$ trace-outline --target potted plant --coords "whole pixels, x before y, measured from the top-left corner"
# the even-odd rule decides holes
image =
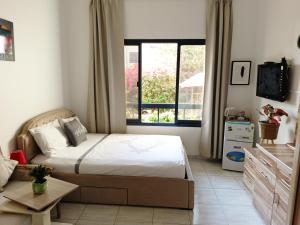
[[[32,188],[34,193],[37,194],[43,194],[47,189],[47,180],[48,179],[44,178],[50,174],[50,169],[44,166],[40,165],[34,167],[31,171],[29,175],[35,178],[32,184]]]
[[[272,105],[268,104],[264,106],[263,106],[259,112],[260,114],[261,115],[265,117],[265,120],[261,121],[259,121],[259,128],[260,138],[263,139],[273,140],[277,138],[279,128],[282,115],[283,116],[288,116],[288,114],[283,110],[279,108],[274,108]]]

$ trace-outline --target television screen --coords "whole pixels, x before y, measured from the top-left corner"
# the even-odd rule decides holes
[[[271,64],[267,64],[259,65],[258,67],[257,86],[257,90],[256,94],[257,96],[266,98],[278,101],[285,101],[287,98],[288,91],[287,86],[287,74],[285,74],[283,70],[282,71],[283,65],[280,63],[275,63]]]

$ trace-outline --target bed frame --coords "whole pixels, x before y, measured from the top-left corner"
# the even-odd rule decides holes
[[[78,189],[67,196],[63,200],[67,202],[93,203],[98,204],[107,204],[130,205],[142,206],[163,207],[190,209],[194,208],[194,181],[186,154],[186,177],[183,179],[172,178],[150,177],[124,176],[102,175],[90,175],[65,173],[55,172],[55,167],[53,170],[53,177],[79,185]],[[56,119],[76,116],[73,112],[67,109],[59,109],[47,112],[30,119],[24,124],[19,135],[17,137],[17,147],[24,150],[27,161],[30,162],[40,151],[29,131],[31,128],[43,125]]]

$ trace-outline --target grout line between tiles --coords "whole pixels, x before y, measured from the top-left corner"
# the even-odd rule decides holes
[[[118,209],[114,219],[113,225],[115,225],[117,221],[117,218],[120,211],[120,206],[118,206]]]

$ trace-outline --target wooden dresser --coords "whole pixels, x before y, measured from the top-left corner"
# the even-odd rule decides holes
[[[256,148],[246,148],[245,151],[246,154],[245,159],[243,181],[246,186],[252,194],[254,203],[255,206],[265,220],[266,224],[279,225],[287,225],[288,206],[288,202],[291,190],[291,183],[292,167],[294,155],[294,151],[293,148],[287,145],[259,145],[258,143]]]

